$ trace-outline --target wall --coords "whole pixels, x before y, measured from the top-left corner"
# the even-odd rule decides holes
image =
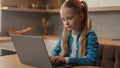
[[[93,29],[96,33],[98,37],[106,38],[119,39],[120,39],[120,29],[119,31],[120,27],[120,11],[103,11],[105,12],[101,11],[103,12],[89,12],[89,17],[92,21],[92,27]],[[59,13],[58,15],[56,14],[53,15],[49,15],[49,20],[51,20],[54,24],[55,28],[54,26],[54,34],[56,34],[60,35],[62,31],[62,26],[63,28],[62,23],[60,20]],[[59,21],[60,22],[57,21],[58,19]]]
[[[1,14],[3,14],[2,17],[2,35],[7,35],[7,32],[6,31],[10,28],[12,27],[13,28],[17,30],[19,30],[27,27],[28,26],[32,26],[33,28],[34,29],[30,32],[27,33],[30,34],[42,34],[41,18],[45,17],[44,16],[44,14],[42,13],[36,13],[28,12],[30,13],[24,12],[19,12],[9,11],[5,11]],[[89,18],[91,18],[92,22],[92,27],[95,31],[98,36],[98,37],[109,38],[114,38],[112,39],[116,38],[114,39],[120,38],[120,29],[119,31],[120,27],[119,28],[120,24],[120,21],[119,23],[120,17],[120,12],[118,11],[105,11],[103,12],[89,12]],[[62,22],[60,18],[59,13],[51,13],[53,14],[48,14],[47,17],[48,19],[46,20],[52,23],[51,29],[50,27],[49,31],[49,35],[50,34],[60,35],[62,32],[63,27]]]
[[[89,6],[87,7],[102,7],[115,6],[120,6],[120,0],[85,0]]]
[[[114,39],[120,39],[120,29],[119,31],[120,27],[120,11],[110,11],[106,12],[93,12],[89,13],[89,16],[92,20],[92,26],[96,33],[99,37],[108,38],[114,38],[112,39],[116,38]]]
[[[54,14],[49,14],[48,17],[48,21],[52,22],[53,23],[52,27],[53,31],[52,33],[56,35],[60,35],[62,33],[63,27],[63,26],[59,13],[52,13]]]
[[[1,9],[0,12],[0,34],[1,32],[1,24],[2,26],[1,19]]]
[[[1,9],[0,11],[0,35],[1,33]],[[1,6],[1,0],[0,1],[0,8]]]

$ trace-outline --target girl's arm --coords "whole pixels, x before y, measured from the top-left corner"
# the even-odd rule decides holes
[[[52,55],[59,55],[59,54],[61,51],[61,46],[62,34],[59,38],[57,43],[55,47],[52,49],[51,54]]]
[[[80,56],[72,57],[68,57],[69,63],[69,64],[73,64],[84,65],[96,65],[97,61],[97,56],[98,58],[97,54],[98,56],[98,43],[96,34],[92,31],[89,31],[87,34],[87,45],[86,52],[86,56],[78,57]]]

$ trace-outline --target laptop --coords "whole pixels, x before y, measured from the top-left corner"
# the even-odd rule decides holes
[[[21,63],[30,65],[40,68],[69,68],[73,66],[74,65],[61,65],[63,64],[57,65],[52,65],[50,62],[49,57],[46,46],[45,45],[43,38],[34,36],[21,35],[11,34],[10,35],[11,38],[17,53],[19,59]]]

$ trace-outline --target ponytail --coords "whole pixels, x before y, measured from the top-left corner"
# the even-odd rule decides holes
[[[82,24],[82,31],[81,35],[79,39],[80,48],[79,52],[79,56],[85,56],[86,50],[86,36],[88,28],[87,27],[88,13],[88,9],[87,5],[85,1],[81,1],[83,9],[84,18]]]
[[[66,28],[64,27],[62,39],[61,43],[61,47],[62,51],[61,51],[60,55],[63,56],[68,52],[68,32]]]

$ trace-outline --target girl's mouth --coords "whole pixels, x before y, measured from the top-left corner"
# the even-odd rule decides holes
[[[71,26],[66,26],[69,28],[71,28]]]

